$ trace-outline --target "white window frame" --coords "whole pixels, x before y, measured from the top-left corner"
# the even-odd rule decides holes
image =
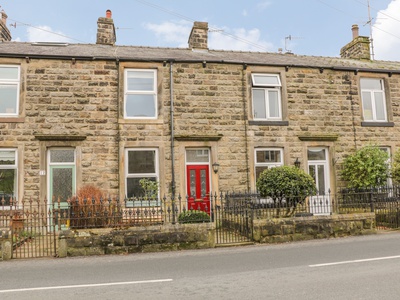
[[[210,149],[208,148],[186,148],[185,151],[185,161],[186,165],[203,165],[207,164],[210,165]],[[196,151],[196,153],[197,157],[201,158],[207,158],[207,161],[194,162],[188,160],[188,151]]]
[[[254,149],[254,173],[255,183],[257,180],[257,167],[265,167],[270,168],[283,166],[284,164],[284,158],[283,153],[284,155],[284,149],[282,148],[273,148],[269,147],[271,148],[258,148]],[[277,151],[280,153],[281,161],[279,162],[257,162],[257,152],[263,152],[265,151]]]
[[[128,68],[124,70],[124,119],[157,119],[158,114],[157,85],[157,70],[153,69],[138,69]],[[154,107],[154,116],[133,116],[127,115],[127,95],[153,95]],[[134,72],[153,73],[153,90],[128,90],[128,72]]]
[[[362,104],[363,115],[364,121],[371,122],[387,122],[387,111],[386,104],[385,89],[384,80],[379,78],[361,78],[360,81],[361,92]],[[377,117],[376,107],[377,103],[374,95],[378,93],[382,95],[382,102],[384,115],[384,119],[382,120],[378,120]],[[379,81],[380,85],[383,89],[369,89],[363,88],[363,81],[364,81],[366,80],[373,81],[371,80]],[[366,101],[363,96],[364,93],[369,93],[371,98],[372,114],[372,116],[367,116],[365,108],[365,101]]]
[[[130,178],[155,178],[157,183],[159,183],[159,150],[156,148],[129,148],[125,149],[125,162],[124,167],[125,192],[124,190],[126,197],[128,194],[128,190],[127,179]],[[131,151],[154,151],[155,153],[154,161],[155,171],[154,173],[128,173],[129,161],[129,152],[133,152]],[[157,192],[160,193],[160,191]]]
[[[253,119],[256,120],[279,121],[282,120],[282,101],[281,88],[282,86],[279,74],[270,74],[254,73],[251,74],[252,80],[252,95],[253,115]],[[254,98],[254,90],[260,90],[264,91],[264,103],[266,111],[264,112],[266,117],[262,118],[257,117],[257,112],[255,111]],[[269,96],[268,92],[271,91],[277,92],[278,100],[278,116],[271,116],[269,109]],[[276,83],[263,83],[257,82],[257,77],[268,77],[276,79]]]
[[[1,113],[0,111],[0,117],[15,117],[19,115],[20,91],[20,66],[16,65],[0,65],[0,69],[3,68],[16,68],[18,72],[17,79],[0,79],[0,87],[3,85],[15,85],[16,87],[17,93],[15,103],[15,112],[9,112]]]
[[[18,153],[17,149],[13,148],[2,148],[1,147],[0,152],[9,152],[11,151],[15,153],[15,163],[12,165],[1,165],[0,163],[0,169],[11,169],[15,170],[14,187],[14,191],[13,198],[18,199]],[[0,201],[2,200],[2,194],[0,194]],[[2,207],[2,203],[0,202],[0,207]],[[10,205],[6,205],[4,207],[8,206]]]

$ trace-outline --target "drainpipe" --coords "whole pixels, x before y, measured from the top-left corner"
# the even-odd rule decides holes
[[[350,75],[348,74],[346,74],[345,81],[348,85],[349,83],[349,97],[351,108],[352,118],[352,122],[353,136],[355,149],[357,152],[357,136],[355,120],[355,112],[354,103],[352,95],[352,79]]]
[[[173,204],[174,204],[175,200],[175,182],[174,161],[174,112],[173,91],[173,60],[170,60],[170,120],[171,142],[171,197],[173,201]],[[175,223],[175,209],[174,205],[173,206],[173,223]]]
[[[120,141],[121,139],[119,119],[120,115],[120,67],[119,60],[120,59],[116,58],[117,79],[117,84],[118,82],[117,89],[117,135],[116,139],[117,138],[118,159],[118,163],[119,165],[121,160],[120,153],[121,149],[120,148]],[[120,190],[121,184],[120,168],[118,166],[118,192],[117,197],[120,198],[121,192]],[[124,190],[124,195],[123,200],[125,200],[126,195]],[[121,198],[120,201],[122,201]]]
[[[246,106],[247,106],[246,91],[247,83],[246,79],[247,75],[246,69],[247,71],[247,66],[243,66],[243,70],[242,75],[243,73],[242,82],[242,88],[243,108],[243,113],[244,129],[245,147],[246,173],[247,188],[247,192],[250,192],[251,189],[250,184],[249,163],[249,158],[248,139],[248,132],[247,134],[248,128],[247,126],[248,122],[248,116]]]

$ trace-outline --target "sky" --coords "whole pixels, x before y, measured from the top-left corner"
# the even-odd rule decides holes
[[[111,0],[33,0],[0,0],[0,6],[8,16],[7,23],[14,42],[47,42],[96,43],[97,19],[105,16],[106,10],[110,8],[116,29],[117,45],[183,48],[188,46],[188,38],[194,21],[209,22],[209,48],[216,50],[275,52],[282,51],[302,55],[339,57],[341,48],[352,40],[351,26],[356,23],[362,36],[373,36],[373,59],[400,61],[400,51],[394,50],[400,48],[400,0],[234,0]]]

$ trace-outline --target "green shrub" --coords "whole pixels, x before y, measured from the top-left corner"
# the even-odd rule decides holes
[[[158,196],[158,191],[159,187],[158,186],[158,182],[147,178],[143,178],[139,180],[139,183],[143,190],[144,195],[146,199],[156,199]]]
[[[298,204],[303,202],[307,196],[316,194],[316,186],[313,178],[302,170],[293,166],[282,166],[268,169],[262,172],[256,183],[258,191],[261,197],[266,197],[272,200],[275,207],[286,207],[286,215],[288,216],[293,214]]]
[[[347,157],[344,161],[342,175],[343,179],[347,181],[349,188],[361,188],[382,186],[386,184],[389,174],[389,169],[387,161],[389,157],[387,153],[376,146],[370,145],[362,148]]]
[[[398,184],[400,183],[400,150],[397,150],[394,155],[393,160],[393,162],[391,168],[391,175],[394,182]]]
[[[178,222],[181,223],[193,223],[210,222],[210,217],[206,212],[197,210],[190,210],[182,212],[181,212],[178,217]]]

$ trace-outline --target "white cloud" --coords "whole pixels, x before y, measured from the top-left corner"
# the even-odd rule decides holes
[[[223,28],[223,32],[216,32],[209,35],[209,48],[212,49],[228,50],[249,51],[273,51],[273,44],[262,40],[260,30],[256,28],[249,30],[243,28],[235,29],[231,30],[227,28]]]
[[[225,50],[254,51],[269,51],[273,50],[273,45],[261,39],[261,34],[260,30],[256,28],[249,30],[243,28],[235,29],[231,29],[226,27],[215,31],[213,26],[209,26],[210,30],[209,35],[209,40],[208,45],[210,49]],[[193,25],[191,22],[183,21],[177,23],[169,22],[164,22],[160,24],[146,23],[143,26],[154,33],[157,37],[159,39],[167,43],[172,47],[176,47],[187,48],[189,35]]]
[[[400,61],[400,52],[396,50],[400,48],[400,23],[399,18],[400,4],[400,0],[393,0],[388,6],[388,8],[377,13],[377,18],[372,31],[375,59],[381,60],[385,60]]]
[[[169,22],[164,22],[160,24],[148,23],[144,23],[143,26],[147,29],[155,33],[156,37],[168,43],[178,45],[177,47],[188,47],[188,38],[192,27],[192,23],[185,21],[181,21],[177,23]]]
[[[269,2],[271,1],[262,1],[264,2],[260,2],[257,4],[257,8],[260,10],[264,10],[273,3]]]
[[[30,27],[27,29],[28,41],[31,42],[60,42],[67,43],[71,41],[68,37],[65,36],[62,32],[58,31],[54,31],[48,26],[39,26],[35,27]]]

